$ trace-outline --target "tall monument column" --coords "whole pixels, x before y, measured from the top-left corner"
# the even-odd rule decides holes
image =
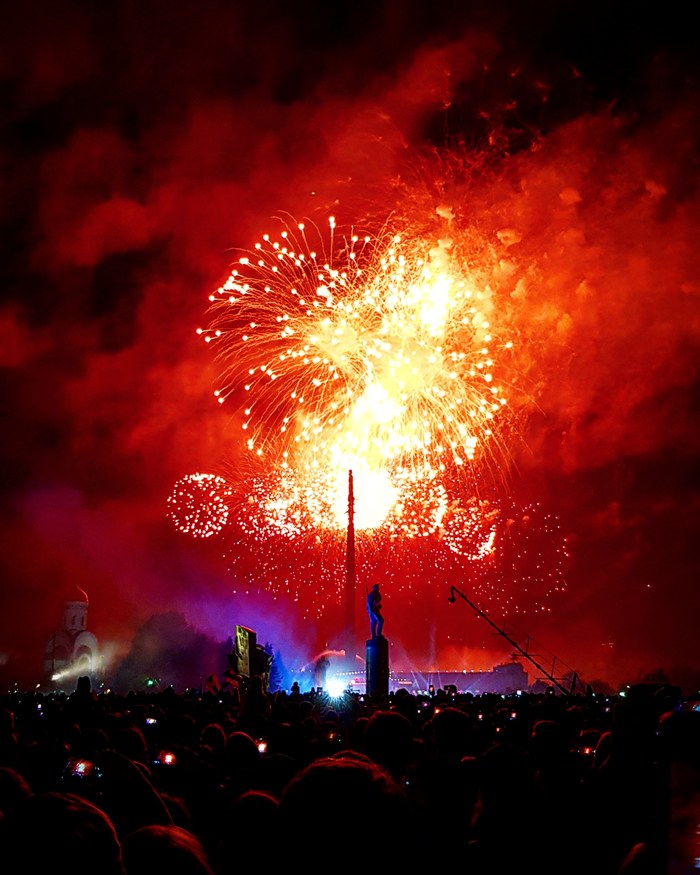
[[[355,609],[356,587],[355,540],[354,517],[354,503],[353,472],[348,470],[348,517],[346,555],[346,574],[343,637],[347,656],[352,660],[355,649]]]

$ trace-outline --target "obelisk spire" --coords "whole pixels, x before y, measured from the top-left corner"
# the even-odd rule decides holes
[[[355,649],[355,609],[356,587],[355,544],[353,474],[349,469],[348,474],[348,514],[346,560],[345,611],[345,630],[346,648]],[[352,658],[352,651],[348,654]]]

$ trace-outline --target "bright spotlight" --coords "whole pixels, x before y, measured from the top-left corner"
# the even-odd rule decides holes
[[[341,697],[345,689],[345,685],[342,679],[337,678],[333,678],[327,681],[327,692],[330,697],[335,698]]]

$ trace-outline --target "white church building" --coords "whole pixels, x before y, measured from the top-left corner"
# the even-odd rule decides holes
[[[83,601],[69,601],[64,603],[62,626],[51,634],[45,645],[43,671],[44,678],[54,687],[74,688],[77,677],[88,676],[93,685],[100,680],[103,673],[103,667],[96,636],[87,629],[88,600]]]

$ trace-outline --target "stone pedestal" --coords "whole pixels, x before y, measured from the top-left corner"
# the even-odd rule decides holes
[[[382,636],[366,640],[366,691],[368,695],[388,695],[389,689],[389,649],[388,640]]]

